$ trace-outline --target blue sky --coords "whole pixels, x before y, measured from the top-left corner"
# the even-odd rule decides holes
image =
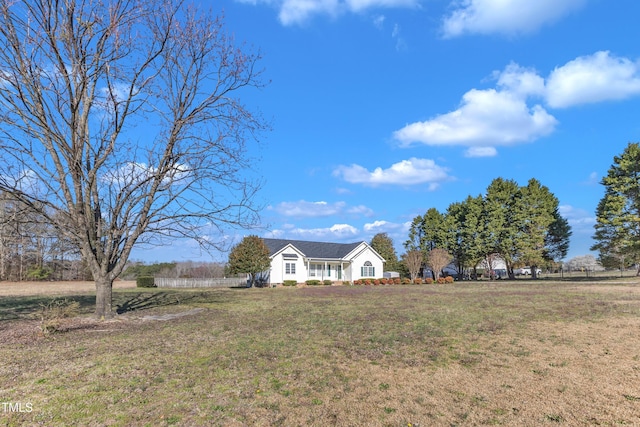
[[[262,53],[266,78],[272,81],[264,90],[245,93],[244,102],[261,111],[274,127],[251,154],[262,159],[256,166],[266,182],[257,202],[264,204],[262,230],[235,230],[226,238],[237,239],[249,233],[269,237],[338,242],[369,241],[376,233],[387,232],[400,252],[411,220],[433,206],[443,213],[450,204],[483,193],[494,177],[513,179],[522,185],[536,177],[559,198],[561,211],[574,229],[568,258],[589,253],[596,206],[604,191],[599,181],[628,143],[640,140],[640,26],[640,3],[632,0],[252,0],[216,2],[214,12],[224,11],[228,30]],[[178,252],[175,247],[135,252],[131,258],[147,261],[206,259],[186,242]]]

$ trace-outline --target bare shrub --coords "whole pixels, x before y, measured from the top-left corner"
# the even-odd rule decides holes
[[[40,303],[41,308],[39,313],[40,321],[40,329],[43,334],[47,334],[61,331],[63,320],[66,319],[78,316],[79,314],[80,305],[78,301],[70,301],[66,299],[53,299],[47,303]]]

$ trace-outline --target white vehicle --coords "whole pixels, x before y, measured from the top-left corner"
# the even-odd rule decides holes
[[[531,269],[530,267],[524,267],[522,268],[521,268],[514,270],[514,274],[517,275],[530,275],[532,274]],[[537,268],[536,271],[536,275],[540,275],[541,273],[541,269]]]

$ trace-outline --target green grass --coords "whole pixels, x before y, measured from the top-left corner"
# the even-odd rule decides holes
[[[43,337],[32,343],[21,341],[0,346],[0,401],[33,403],[33,412],[26,414],[0,414],[0,425],[40,424],[45,425],[319,425],[346,420],[344,425],[407,425],[406,419],[442,419],[445,408],[428,408],[409,395],[400,394],[393,372],[408,370],[429,374],[449,369],[474,369],[485,364],[513,364],[536,349],[520,343],[532,324],[548,321],[558,325],[640,315],[637,295],[620,304],[620,295],[579,290],[569,283],[523,282],[509,283],[460,283],[444,286],[335,287],[234,290],[131,290],[114,292],[114,306],[123,314],[113,321]],[[26,297],[1,300],[0,328],[11,328],[32,317],[46,298]],[[487,424],[495,424],[512,412],[491,407],[480,390],[474,395],[456,394],[455,402],[468,402],[457,412],[487,411]],[[557,358],[543,367],[531,366],[526,369],[542,382],[557,369],[571,369],[571,362]],[[206,309],[193,315],[166,321],[143,320],[148,315],[185,311],[195,308]],[[345,401],[371,401],[374,408],[368,416],[340,404]],[[89,316],[93,309],[91,295],[66,296],[80,303],[82,314]],[[536,338],[550,345],[573,345],[550,334]],[[541,412],[540,419],[561,423],[567,415]],[[635,389],[620,399],[636,405]]]

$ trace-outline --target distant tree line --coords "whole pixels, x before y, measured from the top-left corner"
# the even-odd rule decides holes
[[[8,193],[0,191],[0,280],[9,281],[36,280],[90,280],[91,276],[86,264],[82,260],[78,251],[64,236],[57,228],[53,226],[39,213],[43,208],[36,209],[32,206],[17,200]]]
[[[65,235],[38,213],[37,209],[17,200],[7,193],[0,193],[0,281],[51,280],[93,280],[91,272],[78,251]],[[227,273],[225,263],[191,261],[149,264],[134,261],[129,263],[121,278],[132,279],[143,276],[160,276],[172,278],[199,278],[224,277]]]
[[[192,261],[155,263],[149,264],[135,261],[129,263],[121,277],[126,280],[132,280],[141,277],[149,276],[152,277],[178,278],[221,278],[228,275],[227,267],[224,263],[216,262],[198,262]]]

